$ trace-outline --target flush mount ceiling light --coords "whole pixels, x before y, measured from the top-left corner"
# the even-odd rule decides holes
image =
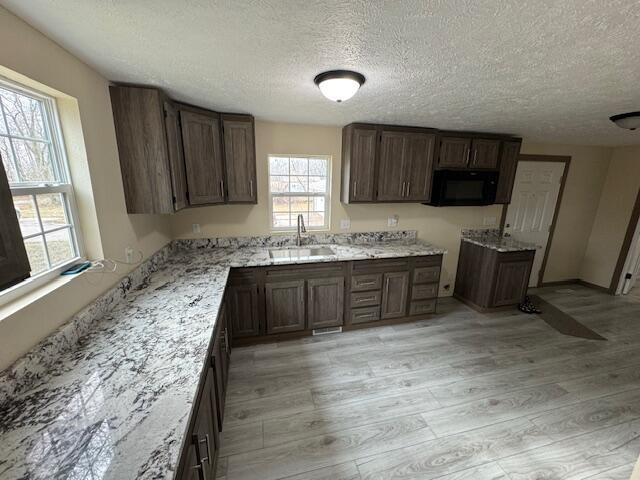
[[[610,117],[610,120],[615,123],[618,127],[630,130],[634,130],[640,127],[640,111],[639,111],[615,115]]]
[[[315,77],[314,82],[318,87],[323,95],[330,100],[337,102],[341,102],[347,100],[352,97],[365,82],[365,77],[361,74],[357,72],[345,70],[334,70],[321,73]]]

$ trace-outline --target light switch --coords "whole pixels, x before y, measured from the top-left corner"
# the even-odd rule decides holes
[[[349,229],[351,228],[351,224],[350,219],[346,218],[348,219],[341,219],[340,224],[340,228],[343,229]]]
[[[201,229],[200,224],[195,223],[193,224],[192,225],[192,232],[195,233],[200,233],[201,231]]]

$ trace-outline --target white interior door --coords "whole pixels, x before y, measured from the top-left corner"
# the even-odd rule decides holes
[[[508,208],[505,223],[505,232],[510,234],[515,239],[535,244],[539,247],[536,251],[532,270],[528,286],[537,286],[539,275],[547,245],[565,166],[565,162],[555,162],[519,161],[517,167],[511,203]]]

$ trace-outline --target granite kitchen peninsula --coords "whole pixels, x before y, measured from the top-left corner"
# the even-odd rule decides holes
[[[160,251],[0,375],[0,443],[4,452],[0,472],[1,479],[88,478],[181,478],[213,478],[224,411],[224,400],[231,345],[244,341],[310,334],[314,328],[344,327],[351,328],[423,318],[434,311],[443,249],[417,240],[415,231],[311,236],[306,243],[327,246],[331,254],[273,259],[269,250],[293,247],[294,236],[255,237],[234,239],[178,240]],[[246,333],[246,308],[256,313],[257,330]]]

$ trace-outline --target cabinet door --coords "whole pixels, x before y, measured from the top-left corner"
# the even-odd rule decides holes
[[[0,223],[2,227],[0,230],[0,288],[6,288],[19,282],[29,277],[31,269],[29,260],[26,251],[7,177],[0,156]]]
[[[511,200],[512,193],[517,166],[519,151],[520,153],[520,142],[504,141],[500,161],[500,170],[495,203],[508,204]]]
[[[532,260],[506,261],[499,261],[497,267],[492,307],[509,305],[514,305],[522,302],[526,293],[532,264]]]
[[[220,353],[221,351],[220,359],[222,378],[225,389],[228,382],[228,373],[230,362],[231,348],[229,338],[228,318],[226,312],[226,305],[223,305],[219,315],[218,320],[220,326],[218,332],[218,337],[220,345]]]
[[[474,139],[472,143],[472,149],[470,165],[471,168],[488,169],[496,169],[498,166],[498,160],[500,144],[499,140],[478,139]]]
[[[127,213],[134,214],[174,213],[171,172],[167,149],[167,143],[163,105],[164,100],[161,92],[153,88],[122,86],[109,86],[122,179],[127,209]]]
[[[470,149],[471,145],[471,139],[459,137],[442,137],[440,147],[438,166],[442,168],[466,168],[469,162]]]
[[[408,142],[405,160],[403,163],[403,167],[405,174],[406,187],[404,196],[406,200],[425,202],[430,201],[434,149],[436,136],[433,134],[411,133],[407,135],[407,142]]]
[[[174,210],[178,211],[186,207],[188,202],[186,176],[183,153],[183,149],[178,112],[174,105],[170,102],[164,102],[165,116],[165,127],[167,139],[167,145],[173,195]]]
[[[305,309],[304,280],[296,280],[287,282],[268,283],[265,285],[266,305],[266,318],[267,334],[283,333],[288,332],[305,330]]]
[[[218,431],[222,430],[224,416],[224,412],[226,393],[226,381],[227,373],[226,371],[227,365],[225,360],[226,352],[224,351],[223,342],[221,337],[222,327],[217,330],[216,336],[211,354],[211,363],[214,373],[214,383],[215,395],[214,410],[217,417]]]
[[[378,180],[377,201],[391,201],[404,200],[406,185],[405,161],[407,154],[408,142],[407,134],[403,132],[391,131],[383,131],[381,135]]]
[[[308,295],[307,304],[307,308],[309,329],[343,325],[344,303],[344,277],[333,277],[335,278],[313,279],[307,280],[307,291]]]
[[[233,285],[229,287],[228,294],[229,320],[232,338],[238,338],[256,336],[261,335],[261,328],[258,310],[258,285],[254,283],[245,285]]]
[[[224,141],[225,163],[227,187],[227,202],[257,203],[257,193],[254,124],[253,117],[237,115],[221,115]]]
[[[381,310],[381,319],[388,319],[406,316],[409,281],[409,272],[393,272],[391,273],[385,273],[383,277],[383,292]]]
[[[354,127],[346,127],[344,134],[344,143],[343,148],[345,149],[343,161],[349,161],[349,184],[342,187],[348,189],[348,200],[351,202],[370,202],[374,200],[375,183],[375,171],[376,151],[378,136],[378,132],[375,126],[365,127]]]
[[[205,114],[181,109],[180,114],[184,154],[187,178],[189,205],[196,205],[220,203],[225,202],[224,187],[224,178],[222,152],[220,133],[220,121],[217,114]]]
[[[215,402],[214,373],[209,367],[201,392],[197,411],[191,435],[191,444],[195,450],[195,464],[185,463],[184,470],[185,475],[181,478],[192,478],[188,470],[195,470],[202,474],[198,477],[207,479],[214,478],[215,470],[215,464],[218,448],[218,430],[217,419],[214,408]]]

